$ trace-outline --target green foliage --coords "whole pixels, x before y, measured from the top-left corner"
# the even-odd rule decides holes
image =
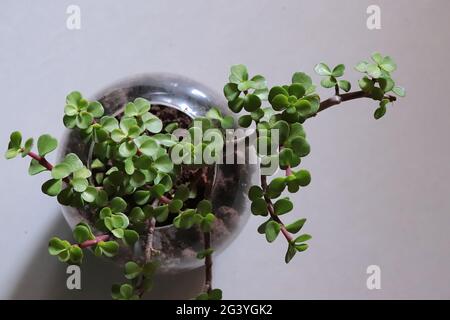
[[[91,248],[96,256],[115,257],[121,246],[137,248],[139,239],[146,240],[150,224],[172,224],[177,228],[185,230],[195,227],[207,236],[216,225],[215,206],[207,199],[193,202],[198,187],[190,182],[180,185],[176,178],[181,172],[179,163],[174,163],[169,155],[174,151],[187,150],[192,153],[183,158],[181,165],[199,166],[196,162],[198,155],[207,152],[211,154],[224,147],[223,139],[204,139],[193,142],[178,138],[173,133],[181,124],[176,121],[163,125],[162,120],[152,113],[150,102],[142,98],[125,102],[123,112],[113,116],[105,115],[101,102],[88,100],[75,90],[66,97],[63,122],[66,127],[76,130],[86,144],[92,145],[92,159],[85,164],[76,154],[68,154],[58,163],[51,165],[45,157],[57,148],[58,141],[46,133],[37,139],[37,154],[33,153],[34,138],[23,141],[21,132],[16,131],[11,134],[5,155],[7,159],[26,155],[32,157],[28,171],[31,176],[48,170],[52,176],[43,183],[42,192],[57,199],[60,204],[89,211],[89,221],[78,224],[73,231],[74,244],[56,237],[50,240],[48,250],[50,254],[69,264],[82,264],[84,248]],[[312,152],[302,123],[324,109],[311,77],[303,72],[294,72],[290,83],[268,87],[266,80],[262,75],[251,76],[244,65],[234,65],[223,91],[231,112],[240,113],[236,122],[234,117],[216,108],[209,110],[206,115],[195,119],[189,128],[187,136],[191,137],[210,128],[216,137],[224,138],[227,128],[254,126],[257,139],[257,153],[265,170],[271,160],[277,160],[278,168],[284,171],[282,175],[274,177],[261,176],[261,184],[249,187],[250,210],[254,215],[266,217],[257,230],[270,242],[274,242],[280,233],[288,240],[288,246],[285,258],[286,264],[299,252],[306,251],[311,236],[307,234],[296,235],[304,226],[306,219],[295,219],[289,225],[282,222],[283,215],[293,212],[293,203],[284,193],[296,193],[311,183],[311,175],[307,170],[299,168],[303,159]],[[371,62],[361,62],[354,68],[364,74],[358,83],[362,91],[346,95],[342,93],[352,90],[350,82],[342,79],[346,68],[342,63],[332,68],[322,62],[313,69],[321,78],[322,87],[334,89],[334,94],[343,97],[369,97],[380,102],[373,116],[378,120],[386,114],[388,104],[396,99],[393,95],[403,97],[406,91],[397,85],[391,76],[397,66],[392,58],[374,53]],[[129,261],[124,265],[124,276],[131,282],[112,286],[112,298],[126,300],[137,299],[153,286],[153,276],[157,268],[157,258],[153,257],[151,262]],[[223,297],[219,288],[198,295],[197,299],[217,300]],[[209,259],[215,249],[208,247],[197,253],[197,259]]]

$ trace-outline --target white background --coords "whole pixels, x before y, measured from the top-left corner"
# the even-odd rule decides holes
[[[2,104],[1,137],[0,149],[5,150],[10,131],[20,129],[26,137],[47,133],[61,138],[64,129],[61,121],[65,95],[76,88],[89,96],[114,81],[137,73],[163,71],[185,75],[205,83],[220,92],[227,78],[230,64],[247,64],[251,73],[263,73],[271,84],[288,83],[294,71],[313,72],[313,66],[322,60],[332,65],[346,63],[348,77],[355,84],[358,75],[350,67],[377,50],[394,57],[400,66],[394,77],[408,89],[408,96],[389,108],[385,118],[376,122],[372,116],[375,105],[371,100],[360,100],[328,110],[305,125],[313,151],[303,164],[314,175],[312,184],[295,197],[295,216],[309,218],[304,230],[313,235],[310,249],[286,266],[283,259],[286,244],[281,238],[269,245],[255,230],[261,219],[253,217],[230,248],[215,259],[215,285],[223,289],[225,298],[284,299],[343,298],[373,299],[386,298],[450,298],[449,248],[450,202],[450,108],[448,96],[450,67],[448,59],[450,2],[445,0],[397,1],[277,1],[273,0],[211,1],[21,1],[3,1],[0,16],[0,83]],[[109,298],[110,283],[122,279],[119,271],[89,255],[82,272],[82,291],[70,292],[65,287],[65,267],[46,252],[47,241],[51,236],[70,237],[70,231],[65,223],[55,200],[41,194],[40,187],[45,177],[27,177],[28,161],[18,159],[14,161],[1,160],[0,298]],[[159,279],[153,298],[186,298],[196,294],[201,286],[203,273],[199,270],[189,274]],[[366,28],[366,7],[374,3],[381,6],[382,30],[371,31]],[[372,264],[380,265],[382,272],[382,289],[370,291],[366,287],[366,267]],[[81,7],[82,30],[71,31],[66,28],[66,7],[75,3]]]

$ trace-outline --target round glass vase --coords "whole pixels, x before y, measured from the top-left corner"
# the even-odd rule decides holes
[[[225,101],[211,90],[198,82],[181,76],[163,73],[155,73],[131,77],[117,82],[98,93],[94,98],[102,103],[105,110],[105,115],[117,115],[121,113],[125,104],[139,97],[149,100],[151,104],[175,109],[194,119],[199,116],[204,116],[212,107],[216,107],[225,115],[229,114]],[[247,206],[247,192],[253,176],[258,169],[256,165],[230,163],[214,165],[213,175],[209,199],[212,203],[216,218],[211,235],[212,246],[216,255],[226,248],[242,229],[248,219],[249,213]],[[180,230],[171,225],[156,227],[153,236],[153,247],[158,253],[155,257],[160,263],[159,271],[165,273],[175,273],[200,267],[204,262],[196,258],[196,254],[204,248],[203,235],[199,228],[194,227],[188,230]],[[77,130],[68,130],[63,140],[60,157],[60,161],[67,153],[76,153],[83,162],[89,164],[91,160],[92,145],[84,142]],[[144,255],[145,237],[141,236],[139,241],[131,248],[121,244],[119,253],[113,260],[118,263],[123,264],[131,259],[143,260]],[[71,207],[63,206],[62,209],[64,217],[72,229],[80,222],[87,222],[92,226],[91,221],[87,221],[88,211]]]

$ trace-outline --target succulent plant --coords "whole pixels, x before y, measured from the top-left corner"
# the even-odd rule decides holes
[[[90,248],[96,256],[115,257],[121,246],[134,247],[142,239],[144,256],[124,263],[124,273],[127,283],[112,285],[113,299],[138,299],[152,287],[153,277],[158,267],[158,253],[152,248],[152,235],[157,225],[171,224],[180,229],[200,228],[204,238],[204,250],[197,253],[197,258],[205,260],[205,287],[197,299],[221,299],[223,292],[212,287],[212,254],[211,233],[216,217],[207,195],[193,206],[186,203],[195,196],[193,185],[177,183],[176,178],[181,166],[206,166],[222,159],[219,153],[225,146],[226,132],[236,126],[233,116],[224,115],[215,107],[204,116],[194,120],[184,136],[177,134],[178,125],[177,121],[166,125],[152,111],[150,102],[142,97],[125,103],[122,114],[114,116],[105,115],[101,102],[88,100],[75,90],[66,97],[63,122],[67,128],[79,131],[84,143],[92,145],[93,153],[89,163],[83,163],[77,154],[70,153],[54,166],[45,157],[59,146],[57,140],[46,133],[37,139],[37,153],[33,152],[34,139],[30,138],[23,142],[21,132],[12,132],[5,158],[10,159],[20,156],[31,158],[28,174],[33,175],[48,171],[51,177],[42,186],[42,192],[57,199],[60,204],[86,210],[92,214],[73,229],[73,242],[54,237],[49,242],[48,252],[64,263],[81,265],[84,255],[83,250]],[[261,174],[260,184],[249,187],[248,196],[251,203],[251,213],[266,220],[257,228],[269,243],[275,241],[281,232],[287,241],[286,264],[297,254],[308,249],[307,241],[312,237],[307,234],[299,234],[307,220],[302,218],[287,223],[282,222],[282,216],[292,212],[295,207],[286,193],[296,193],[311,182],[311,175],[307,170],[298,168],[311,149],[302,124],[322,111],[345,101],[361,98],[370,98],[379,102],[373,116],[378,119],[385,115],[387,105],[405,94],[404,88],[396,86],[391,74],[397,67],[392,58],[375,53],[372,57],[373,62],[360,62],[355,69],[365,75],[359,82],[360,90],[351,92],[351,82],[337,79],[344,75],[345,66],[340,64],[332,69],[322,62],[314,70],[322,77],[321,86],[334,89],[334,95],[322,101],[310,76],[302,72],[293,73],[291,84],[268,87],[265,78],[259,74],[250,78],[245,65],[232,65],[229,80],[223,89],[230,111],[240,114],[237,123],[240,128],[254,127],[256,136],[257,151],[262,169],[274,161],[285,174],[268,179],[275,171]],[[208,130],[219,139],[206,138],[204,132]],[[212,161],[204,163],[205,154]]]

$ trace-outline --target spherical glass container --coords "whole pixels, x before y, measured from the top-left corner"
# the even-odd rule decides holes
[[[116,115],[121,113],[125,104],[138,97],[142,97],[150,101],[152,105],[158,105],[178,110],[193,119],[199,116],[204,116],[211,107],[218,107],[227,116],[229,112],[224,99],[202,84],[187,78],[177,75],[161,73],[155,73],[131,77],[117,82],[98,93],[92,100],[99,100],[105,108],[105,115]],[[224,250],[242,229],[249,216],[246,194],[251,182],[252,177],[256,176],[257,166],[248,164],[230,164],[226,163],[214,165],[210,199],[213,205],[214,212],[217,217],[211,235],[212,245],[216,254]],[[161,263],[159,271],[167,273],[174,273],[199,267],[204,262],[196,258],[196,254],[203,249],[203,235],[199,229],[180,230],[171,225],[156,227],[153,237],[153,248],[159,252],[157,258]],[[76,130],[68,130],[64,138],[60,156],[61,160],[67,153],[76,153],[83,162],[89,164],[91,160],[92,145],[84,143],[79,134]],[[121,245],[120,252],[114,260],[119,263],[123,263],[131,259],[138,259],[143,257],[143,249],[145,239],[142,237],[132,248]],[[63,213],[66,220],[72,229],[81,221],[87,222],[87,210],[81,210],[70,207],[63,206]]]

